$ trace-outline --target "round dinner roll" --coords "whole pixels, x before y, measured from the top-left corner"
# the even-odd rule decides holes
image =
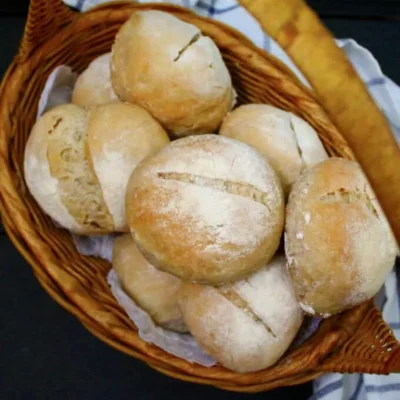
[[[111,74],[113,87],[120,99],[137,104],[148,110],[174,137],[215,132],[219,127],[223,118],[232,107],[234,102],[234,97],[230,74],[215,43],[208,37],[202,35],[198,28],[179,19],[168,13],[153,10],[149,11],[134,12],[130,19],[124,24],[116,36],[112,51],[112,61]]]
[[[82,107],[89,108],[94,106],[120,101],[112,89],[110,67],[111,57],[111,53],[106,53],[93,60],[86,69],[79,76],[75,84],[72,94],[72,103]]]
[[[128,223],[141,250],[155,267],[186,280],[207,284],[218,285],[244,277],[260,268],[272,258],[279,244],[284,222],[284,200],[279,180],[265,158],[250,146],[235,140],[215,135],[202,135],[183,138],[171,143],[154,156],[146,159],[133,172],[127,189],[126,202]]]
[[[182,282],[180,304],[184,320],[192,334],[201,347],[219,363],[223,366],[234,371],[242,373],[262,370],[276,363],[293,341],[302,323],[303,315],[295,296],[285,264],[285,256],[276,256],[268,265],[244,280],[217,288]]]
[[[125,191],[131,172],[142,159],[156,152],[169,142],[167,134],[148,112],[137,106],[121,103],[115,103],[97,107],[89,111],[72,104],[58,106],[47,112],[37,120],[32,130],[25,149],[24,167],[26,183],[31,193],[43,210],[62,226],[76,233],[85,234],[107,233],[115,231],[128,231],[125,215]]]
[[[113,267],[116,271],[118,276],[125,291],[135,302],[139,306],[148,313],[156,324],[165,328],[179,332],[187,332],[187,327],[183,321],[180,309],[178,303],[181,280],[170,274],[160,271],[155,268],[143,257],[130,234],[126,234],[116,238],[113,249]]]
[[[266,156],[280,178],[284,192],[288,194],[291,186],[296,180],[304,169],[309,168],[328,158],[327,154],[314,129],[305,121],[291,113],[266,104],[247,104],[239,107],[226,116],[219,133],[222,135],[242,141],[252,146]]]
[[[309,314],[315,314],[326,317],[357,305],[375,296],[383,284],[388,273],[394,264],[397,246],[387,221],[375,196],[359,165],[355,162],[333,157],[304,172],[293,186],[288,202],[286,220],[285,245],[288,262],[288,266],[301,307]]]
[[[88,146],[91,162],[102,190],[105,202],[112,217],[117,231],[129,231],[125,214],[125,192],[131,173],[135,168],[145,157],[155,154],[163,147],[169,143],[168,135],[158,122],[144,109],[135,105],[124,103],[114,103],[97,107],[90,112],[88,128]]]

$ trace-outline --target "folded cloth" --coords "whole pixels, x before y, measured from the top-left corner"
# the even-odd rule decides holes
[[[314,393],[310,400],[322,399],[327,400],[400,400],[400,375],[380,376],[364,374],[332,374],[325,375],[313,382]],[[371,95],[386,117],[398,142],[400,143],[400,88],[392,81],[383,74],[378,62],[368,50],[360,46],[352,39],[337,40],[338,46],[342,48],[369,90]],[[168,2],[190,8],[199,14],[214,18],[232,26],[244,34],[257,45],[279,58],[289,66],[306,85],[308,83],[278,44],[264,33],[256,20],[234,0],[174,0]],[[400,272],[398,266],[388,277],[382,290],[376,299],[376,303],[382,310],[384,319],[392,328],[396,337],[400,339]],[[84,11],[105,0],[63,0],[69,5],[79,10]],[[147,2],[142,0],[138,2]]]

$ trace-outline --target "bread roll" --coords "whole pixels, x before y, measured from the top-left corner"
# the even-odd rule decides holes
[[[225,367],[240,373],[262,370],[274,364],[280,358],[290,345],[301,325],[303,317],[297,301],[286,269],[284,257],[280,256],[273,258],[271,263],[246,279],[218,288],[197,285],[192,283],[182,283],[180,305],[184,319],[190,331],[203,349]]]
[[[85,147],[88,118],[87,112],[75,105],[56,106],[44,114],[35,124],[28,139],[25,150],[24,169],[26,183],[31,193],[42,209],[61,225],[75,232],[83,232],[85,226],[87,230],[96,230],[99,225],[106,230],[112,227],[112,219],[106,207],[95,176],[90,169],[85,156]]]
[[[222,135],[242,141],[252,146],[266,156],[280,178],[284,192],[288,194],[291,186],[296,180],[304,169],[309,168],[328,158],[327,154],[314,129],[306,122],[293,114],[269,105],[261,104],[249,104],[238,107],[225,118],[219,133]]]
[[[230,75],[216,45],[210,38],[203,36],[198,28],[181,20],[170,14],[154,10],[133,13],[132,17],[124,24],[118,33],[113,48],[111,76],[114,90],[122,100],[137,104],[145,108],[174,136],[178,137],[193,134],[213,133],[220,125],[224,116],[232,107],[234,98]]]
[[[285,244],[289,270],[302,308],[309,314],[317,314],[326,317],[357,305],[366,300],[371,298],[378,292],[395,261],[396,245],[387,221],[360,167],[357,163],[343,159],[332,158],[317,165],[302,174],[290,193],[287,209]]]
[[[72,103],[82,107],[89,108],[98,105],[119,101],[112,87],[110,69],[111,53],[106,53],[93,60],[85,70],[81,73],[76,82],[72,95]]]
[[[132,171],[143,158],[156,152],[169,141],[166,133],[158,123],[144,110],[137,106],[119,103],[100,106],[89,112],[73,104],[58,106],[47,112],[36,122],[26,145],[24,165],[26,183],[31,193],[44,211],[62,226],[76,233],[87,234],[105,233],[127,230],[124,202],[126,186]]]
[[[156,324],[165,328],[179,332],[187,332],[178,304],[180,284],[181,280],[174,276],[160,271],[155,268],[142,256],[130,234],[119,236],[115,241],[113,252],[113,267],[116,271],[118,276],[125,291],[137,304],[150,315]]]
[[[125,190],[132,172],[142,159],[157,152],[169,142],[168,135],[157,121],[145,110],[138,106],[124,103],[115,103],[98,107],[90,112],[88,128],[88,145],[91,163],[99,181],[103,194],[105,202],[113,218],[116,231],[129,231],[125,215]]]
[[[202,135],[180,139],[170,144],[153,157],[147,159],[139,165],[132,175],[128,185],[126,201],[128,222],[138,245],[153,265],[160,269],[186,280],[216,285],[239,279],[257,270],[272,258],[279,244],[284,222],[284,203],[282,191],[278,178],[264,157],[249,146],[238,141],[214,135]]]

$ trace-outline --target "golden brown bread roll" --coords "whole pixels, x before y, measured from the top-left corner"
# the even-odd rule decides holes
[[[153,157],[146,158],[135,170],[128,185],[126,200],[128,223],[141,250],[154,266],[186,280],[218,285],[244,277],[261,267],[272,258],[279,244],[284,220],[284,200],[279,180],[265,158],[250,146],[235,140],[215,135],[190,136],[173,142]]]
[[[294,185],[290,194],[287,208],[286,221],[285,244],[289,270],[302,308],[309,314],[318,314],[326,317],[357,305],[366,300],[371,298],[378,292],[395,261],[396,245],[387,221],[359,165],[355,162],[337,158],[333,158],[323,162],[304,172]]]
[[[72,95],[72,103],[85,108],[89,108],[98,105],[106,104],[112,102],[118,102],[119,100],[112,87],[111,80],[110,66],[111,58],[111,53],[106,53],[94,59],[84,71],[80,75],[76,81]]]
[[[151,265],[143,256],[140,252],[130,234],[119,236],[115,241],[113,252],[113,267],[116,271],[118,276],[125,291],[136,303],[150,315],[156,324],[165,328],[179,332],[187,332],[187,327],[183,321],[180,309],[178,303],[180,284],[181,280],[174,276],[158,270]]]
[[[219,126],[223,118],[232,107],[234,99],[231,78],[217,47],[211,39],[202,35],[198,28],[181,20],[170,14],[153,10],[133,13],[132,17],[125,23],[117,34],[113,48],[111,76],[114,90],[122,100],[137,104],[145,108],[174,136],[186,136],[190,134],[201,134],[214,132]]]
[[[220,130],[219,134],[245,142],[255,148],[268,158],[271,165],[277,173],[281,181],[284,190],[287,195],[291,186],[296,180],[304,169],[309,168],[328,158],[327,154],[314,129],[305,121],[293,114],[269,105],[261,104],[247,104],[239,107],[226,116]]]
[[[85,229],[95,229],[98,224],[106,229],[112,227],[112,220],[106,207],[95,176],[89,167],[85,157],[85,143],[88,119],[86,111],[74,105],[57,106],[46,113],[37,121],[32,130],[25,148],[24,170],[26,183],[31,193],[43,210],[64,227],[79,233]],[[82,214],[81,209],[87,210],[87,214]],[[92,223],[97,224],[92,228]]]
[[[129,231],[125,215],[125,190],[132,172],[142,159],[157,152],[169,142],[168,135],[158,122],[145,110],[138,106],[125,103],[116,103],[100,106],[90,112],[88,127],[88,148],[93,169],[96,174],[103,193],[104,200],[113,218],[116,230],[121,231]]]
[[[264,369],[274,364],[288,348],[300,328],[303,316],[292,287],[283,256],[277,256],[268,265],[246,279],[235,283],[217,288],[182,282],[180,305],[184,319],[190,331],[203,349],[225,367],[238,372],[249,372]]]
[[[97,107],[89,111],[71,104],[56,107],[46,113],[36,122],[26,145],[24,164],[25,177],[29,190],[44,211],[62,226],[74,232],[84,234],[93,234],[127,230],[124,201],[127,182],[132,171],[143,158],[158,151],[162,147],[169,142],[167,134],[148,112],[135,105],[115,103]]]

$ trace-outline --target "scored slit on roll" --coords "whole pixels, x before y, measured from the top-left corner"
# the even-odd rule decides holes
[[[277,337],[276,335],[264,320],[257,315],[248,302],[241,297],[233,288],[229,287],[223,287],[218,289],[218,292],[229,301],[246,313],[249,316],[257,323],[263,325],[268,332],[275,338]]]
[[[168,172],[160,172],[156,175],[161,178],[167,180],[175,180],[175,181],[193,184],[198,186],[212,188],[227,193],[241,196],[249,198],[252,200],[264,205],[270,210],[268,203],[268,194],[262,191],[253,185],[247,183],[230,181],[225,179],[211,178],[203,176],[186,173]]]

